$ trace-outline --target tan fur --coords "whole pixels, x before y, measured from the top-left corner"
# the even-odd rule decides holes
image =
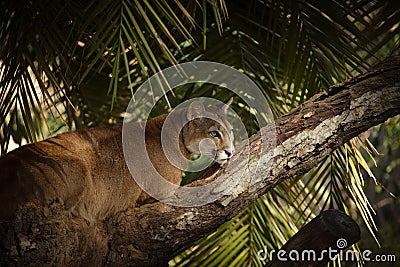
[[[113,128],[96,128],[83,131],[68,132],[46,140],[24,146],[0,157],[0,202],[2,206],[0,210],[0,220],[7,219],[11,217],[19,206],[25,203],[30,202],[40,205],[47,205],[57,199],[62,200],[67,208],[76,216],[83,217],[90,221],[100,220],[127,208],[136,205],[140,196],[140,201],[144,201],[148,198],[134,181],[125,163],[122,147],[121,126],[117,126]],[[183,155],[188,159],[192,153],[198,153],[198,144],[200,139],[211,138],[215,142],[217,149],[217,162],[223,163],[230,155],[233,149],[233,136],[231,132],[231,126],[227,120],[224,110],[220,108],[202,108],[201,104],[192,104],[190,107],[177,111],[178,116],[185,116],[192,119],[182,130],[179,139],[179,146]],[[149,157],[157,171],[166,179],[175,184],[180,184],[182,171],[170,164],[163,153],[161,145],[161,131],[166,115],[162,115],[148,121],[146,125],[146,146]],[[213,120],[203,118],[193,119],[196,113],[201,115],[206,113],[220,119],[224,125],[219,124]],[[209,131],[218,130],[221,136],[217,138],[211,137]],[[140,127],[144,124],[136,123],[133,127]]]

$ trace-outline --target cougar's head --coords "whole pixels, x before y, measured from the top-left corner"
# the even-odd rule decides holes
[[[232,155],[234,151],[234,140],[233,129],[227,118],[227,109],[233,100],[231,98],[226,105],[211,107],[206,107],[200,102],[194,100],[187,109],[187,118],[189,121],[182,130],[184,144],[187,150],[194,154],[206,156],[213,158],[217,163],[222,164],[226,162]]]

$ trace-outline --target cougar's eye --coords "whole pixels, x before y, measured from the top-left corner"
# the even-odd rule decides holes
[[[220,137],[220,134],[216,131],[210,131],[209,133],[211,137]]]

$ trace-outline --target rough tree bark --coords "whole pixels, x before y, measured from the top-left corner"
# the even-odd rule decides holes
[[[49,207],[42,208],[27,206],[18,211],[14,221],[0,224],[0,265],[63,265],[160,266],[165,265],[175,252],[203,236],[212,232],[219,226],[239,213],[257,198],[270,190],[284,180],[296,175],[304,174],[342,144],[373,126],[383,122],[387,119],[400,113],[400,57],[392,57],[373,68],[366,73],[341,84],[331,87],[328,92],[319,94],[275,121],[276,133],[276,145],[267,138],[272,134],[271,125],[262,129],[263,141],[259,132],[250,138],[248,147],[241,148],[231,161],[235,168],[229,172],[212,166],[195,184],[200,185],[217,178],[228,179],[238,174],[240,170],[245,169],[245,174],[230,193],[219,200],[203,206],[187,208],[167,205],[159,202],[138,207],[133,207],[103,222],[91,224],[81,219],[75,218],[64,212],[62,203],[55,202]],[[243,151],[247,148],[251,150],[248,164],[244,164]]]

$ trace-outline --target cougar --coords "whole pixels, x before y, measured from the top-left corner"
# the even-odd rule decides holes
[[[42,141],[23,146],[0,157],[0,202],[2,206],[0,210],[0,220],[10,219],[20,206],[29,202],[44,207],[57,199],[62,201],[67,209],[75,216],[82,217],[89,221],[103,220],[109,216],[125,209],[145,202],[149,197],[138,185],[133,178],[125,161],[122,144],[122,125],[109,128],[94,128],[86,130],[68,132]],[[187,107],[176,111],[177,117],[188,121],[179,133],[179,148],[184,157],[189,159],[192,154],[204,154],[212,156],[217,163],[223,164],[231,157],[234,150],[232,127],[227,118],[226,112],[232,98],[225,106],[205,107],[202,103],[195,101]],[[161,141],[161,131],[168,114],[164,114],[149,120],[145,124],[146,133],[145,144],[149,158],[154,167],[163,178],[172,183],[181,184],[182,171],[169,161],[163,152]],[[214,145],[203,147],[200,152],[201,142],[206,139],[212,140]],[[142,127],[144,123],[132,123],[130,127]]]

